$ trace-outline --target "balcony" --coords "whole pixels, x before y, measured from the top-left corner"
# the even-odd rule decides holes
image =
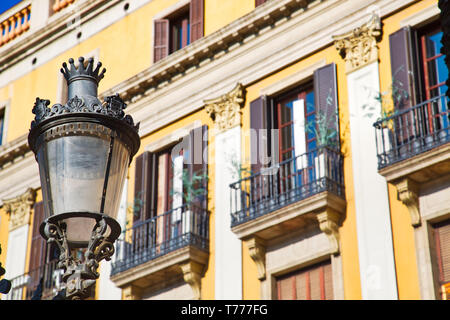
[[[115,260],[112,264],[111,279],[117,286],[125,289],[130,288],[135,291],[140,291],[161,281],[182,275],[193,289],[196,297],[200,297],[199,281],[207,262],[209,255],[209,212],[193,204],[189,203],[140,223],[125,231],[123,239],[117,241],[116,247]]]
[[[374,123],[375,130],[379,173],[385,177],[387,181],[395,185],[397,189],[399,199],[408,207],[411,217],[411,222],[414,227],[418,227],[421,223],[421,215],[419,211],[419,198],[424,185],[445,176],[450,173],[450,114],[448,108],[448,99],[444,94],[428,100],[413,107],[394,114]]]
[[[378,165],[381,174],[389,172],[388,167],[403,167],[398,162],[403,162],[413,159],[422,159],[428,161],[437,157],[442,161],[442,154],[448,161],[448,143],[450,140],[450,114],[447,105],[447,99],[445,95],[441,95],[410,108],[383,119],[375,123]],[[416,163],[418,167],[423,167],[423,164]]]
[[[339,240],[338,229],[345,211],[344,187],[342,165],[342,157],[340,152],[328,147],[321,147],[280,163],[275,167],[267,168],[231,184],[231,223],[232,231],[249,246],[250,252],[258,267],[260,280],[265,277],[263,262],[266,242],[310,226],[317,226],[329,236],[331,253],[339,253]]]
[[[52,300],[62,288],[62,280],[63,270],[57,268],[57,261],[54,260],[24,274],[10,280],[11,282],[11,291],[2,299],[11,300],[30,300],[35,292],[40,281],[42,280],[42,293],[41,300]]]
[[[31,9],[31,1],[23,1],[23,2],[14,7],[10,10],[6,11],[3,15],[0,16],[0,47],[8,43],[17,38],[27,31],[28,31],[30,27]]]

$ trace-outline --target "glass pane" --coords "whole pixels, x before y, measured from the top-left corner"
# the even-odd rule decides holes
[[[312,112],[315,112],[315,108],[314,93],[312,90],[311,92],[307,93],[306,96],[306,110],[308,114]]]
[[[51,201],[51,208],[46,207],[46,212],[52,211],[53,215],[72,212],[92,212],[99,213],[102,197],[106,167],[110,144],[109,140],[91,136],[65,136],[48,141],[38,152],[39,166],[43,177],[48,172],[49,184],[42,180],[44,202]],[[95,221],[87,218],[83,219],[66,219],[68,241],[80,241],[88,239]]]
[[[121,141],[116,138],[114,141],[110,167],[106,194],[104,208],[103,212],[108,215],[115,219],[116,219],[118,213],[123,185],[125,180],[129,162],[129,152]]]

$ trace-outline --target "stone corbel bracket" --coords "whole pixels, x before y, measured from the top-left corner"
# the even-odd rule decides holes
[[[205,108],[208,115],[212,118],[216,125],[216,129],[220,132],[230,129],[236,126],[240,125],[241,119],[241,113],[240,109],[243,107],[245,98],[244,100],[245,89],[241,83],[237,83],[237,85],[230,92],[223,95],[219,97],[214,99],[204,100]]]
[[[250,256],[256,264],[257,268],[258,279],[263,281],[266,277],[265,257],[266,251],[266,244],[264,240],[260,238],[255,236],[248,239],[244,240],[244,242],[247,246]]]
[[[36,193],[34,189],[28,188],[25,193],[14,198],[8,199],[3,199],[3,208],[10,216],[9,231],[16,229],[24,225],[29,224],[31,215],[31,209],[35,202],[36,197]]]
[[[381,24],[379,16],[373,13],[372,13],[371,17],[365,24],[346,33],[339,35],[333,36],[336,48],[344,59],[346,63],[346,72],[348,73],[366,65],[378,59],[378,54],[377,41],[381,35]]]
[[[329,240],[330,244],[331,253],[335,255],[340,254],[340,246],[339,227],[341,223],[341,214],[334,210],[330,208],[326,208],[325,210],[317,214],[317,222],[318,220],[320,230],[326,234]]]
[[[409,211],[411,218],[411,222],[413,227],[417,227],[421,225],[421,220],[419,208],[419,186],[412,180],[408,178],[405,178],[394,184],[397,189],[398,199],[402,201],[407,207]]]
[[[184,281],[190,285],[192,290],[194,294],[194,299],[199,300],[201,299],[201,280],[205,267],[204,265],[192,260],[188,262],[180,265],[183,275]]]

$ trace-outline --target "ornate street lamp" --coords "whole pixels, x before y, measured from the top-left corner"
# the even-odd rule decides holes
[[[83,299],[89,296],[92,288],[99,275],[97,271],[99,263],[102,259],[109,260],[114,252],[114,242],[120,234],[121,228],[116,219],[127,169],[140,144],[138,130],[139,124],[135,126],[132,117],[123,113],[126,105],[118,95],[107,97],[103,103],[97,97],[98,82],[104,77],[105,69],[100,72],[101,62],[94,68],[93,58],[86,61],[81,57],[77,68],[73,59],[69,59],[70,70],[65,62],[61,70],[68,84],[68,102],[64,105],[56,104],[49,108],[50,101],[37,98],[32,112],[36,115],[32,123],[28,138],[29,145],[35,154],[38,163],[46,218],[40,227],[40,233],[49,242],[56,243],[60,250],[58,267],[64,270],[63,281],[66,285],[66,299]],[[84,255],[80,258],[74,253],[76,248],[85,248]]]

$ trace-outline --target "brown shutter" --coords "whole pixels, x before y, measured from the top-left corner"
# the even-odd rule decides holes
[[[45,218],[43,201],[35,203],[34,208],[33,229],[32,234],[31,247],[30,254],[29,267],[28,271],[31,279],[29,287],[32,291],[38,285],[41,275],[37,269],[45,264],[45,259],[46,243],[40,234],[39,229],[41,224]]]
[[[154,62],[161,60],[169,54],[169,19],[159,19],[154,22]]]
[[[330,261],[326,261],[288,274],[277,279],[278,299],[281,300],[289,300],[293,299],[300,300],[322,300],[326,299],[328,300],[333,299],[332,270]]]
[[[145,152],[136,158],[135,182],[134,217],[134,223],[148,219],[155,215],[156,207],[156,173],[157,165],[155,157],[155,154],[149,152]]]
[[[187,159],[187,169],[191,178],[194,174],[201,175],[205,175],[205,179],[197,186],[193,187],[202,188],[205,193],[197,197],[196,197],[195,201],[199,203],[203,208],[207,208],[207,176],[208,170],[207,165],[207,161],[208,131],[208,127],[204,125],[190,131],[189,136],[189,159]]]
[[[434,232],[436,243],[436,250],[438,263],[439,275],[439,280],[441,285],[445,284],[450,282],[450,219],[434,226]]]
[[[418,47],[417,32],[408,26],[397,31],[389,36],[389,37],[392,83],[392,91],[398,91],[394,94],[399,98],[403,96],[404,97],[397,102],[395,102],[395,107],[400,110],[409,108],[417,104],[421,100],[420,93],[420,78],[418,70]],[[406,98],[402,93],[408,93]]]
[[[190,30],[191,28],[190,37],[190,43],[191,43],[203,37],[204,31],[203,32],[204,26],[204,0],[191,0],[190,5]]]
[[[317,117],[322,117],[322,123],[326,123],[329,128],[336,131],[335,140],[330,142],[334,145],[338,145],[339,137],[339,129],[337,116],[338,108],[336,74],[336,65],[332,63],[318,69],[314,73],[314,92],[316,113],[316,121],[320,120]]]
[[[269,141],[269,128],[267,108],[267,96],[262,96],[257,99],[250,102],[250,125],[251,131],[250,135],[251,153],[251,169],[252,173],[258,173],[262,168],[264,164],[260,161],[263,159],[262,157],[268,156],[267,152],[270,146]]]
[[[267,1],[265,0],[255,0],[255,7],[259,7],[257,6],[261,5]]]

